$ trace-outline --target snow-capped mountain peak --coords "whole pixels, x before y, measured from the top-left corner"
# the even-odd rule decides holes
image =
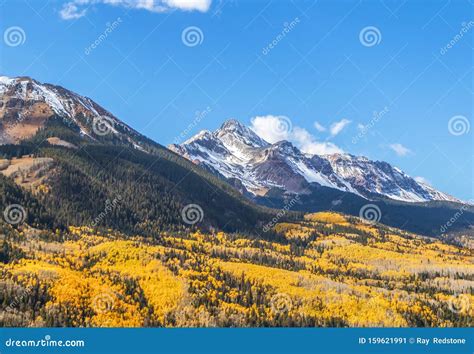
[[[0,75],[0,144],[17,143],[33,136],[53,117],[59,117],[69,124],[79,129],[82,136],[97,141],[101,139],[104,128],[115,136],[114,138],[137,149],[143,150],[141,144],[142,136],[92,100],[59,86],[43,83],[28,77],[18,77],[12,78]]]
[[[181,145],[171,145],[170,149],[197,163],[218,175],[239,181],[252,194],[263,195],[273,188],[279,188],[290,193],[306,193],[311,183],[356,194],[368,198],[378,195],[405,202],[422,202],[437,200],[459,202],[459,200],[415,180],[396,167],[382,161],[372,161],[365,157],[348,154],[316,155],[304,154],[289,141],[281,141],[270,145],[249,128],[234,119],[225,122],[220,128],[213,132],[205,131],[198,134]]]
[[[239,144],[242,148],[249,147],[258,148],[270,145],[261,138],[254,132],[249,128],[234,119],[229,119],[223,123],[220,129],[216,130],[214,134],[217,138],[230,145]]]

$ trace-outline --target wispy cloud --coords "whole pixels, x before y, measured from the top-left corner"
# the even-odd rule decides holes
[[[291,125],[291,121],[286,117],[280,116],[269,115],[254,117],[251,121],[251,128],[254,132],[265,140],[270,143],[275,143],[279,141],[286,140],[291,142],[305,153],[323,155],[343,152],[344,151],[331,142],[323,142],[319,141],[309,132],[305,129],[301,127]]]
[[[411,153],[411,150],[408,148],[399,143],[395,143],[388,146],[399,156],[405,156]]]
[[[347,126],[351,123],[351,121],[347,119],[342,119],[341,121],[335,122],[330,126],[330,132],[333,137],[337,135]]]
[[[71,20],[80,18],[84,16],[85,16],[87,10],[85,9],[80,9],[75,3],[69,2],[71,3],[66,3],[60,11],[60,17],[65,20]]]
[[[318,121],[314,122],[314,127],[315,127],[317,131],[321,132],[325,132],[326,131],[326,127],[325,127],[318,122],[316,122]]]
[[[425,178],[421,176],[418,176],[414,178],[416,182],[420,183],[425,185],[432,186],[432,183],[428,180]]]
[[[294,127],[292,134],[292,138],[295,145],[301,149],[304,153],[321,155],[339,153],[343,153],[343,150],[341,149],[333,143],[329,142],[323,142],[317,141],[315,137],[309,133],[306,129],[298,127]]]
[[[211,4],[211,0],[73,0],[64,4],[59,13],[62,19],[67,20],[77,19],[86,15],[89,6],[97,4],[101,4],[117,6],[133,9],[139,9],[159,13],[178,9],[184,11],[196,11],[207,12]]]

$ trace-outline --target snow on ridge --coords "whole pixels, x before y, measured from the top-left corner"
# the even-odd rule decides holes
[[[40,102],[46,103],[51,110],[57,115],[67,119],[78,126],[82,136],[87,136],[95,140],[91,135],[93,120],[98,117],[104,117],[116,123],[110,127],[112,133],[122,135],[136,150],[143,150],[143,148],[136,139],[139,134],[134,130],[101,107],[88,97],[82,96],[62,87],[40,82],[28,77],[22,77],[10,78],[6,76],[0,76],[0,94],[8,93],[11,98],[16,98],[27,101]],[[85,112],[90,121],[86,125],[77,120],[77,114],[82,111]],[[120,126],[120,133],[115,127]],[[103,110],[104,114],[98,112]]]
[[[457,199],[416,181],[405,173],[399,168],[382,161],[371,161],[367,157],[348,154],[317,155],[322,161],[324,168],[320,171],[307,161],[312,157],[301,152],[289,142],[272,144],[267,143],[262,147],[256,147],[254,135],[263,141],[255,132],[251,131],[251,137],[246,136],[248,128],[237,121],[231,120],[224,123],[221,128],[213,132],[208,132],[206,136],[206,146],[223,145],[227,151],[225,156],[213,153],[211,162],[201,156],[197,158],[203,163],[208,163],[225,176],[230,174],[234,178],[238,178],[245,185],[269,186],[269,181],[259,180],[255,174],[249,173],[255,166],[265,163],[270,169],[273,163],[267,161],[270,155],[282,163],[286,163],[293,173],[302,177],[309,183],[314,183],[363,196],[374,193],[383,195],[391,199],[406,202],[424,202],[432,200],[452,201],[459,202]],[[194,136],[180,146],[189,152],[191,141],[193,149],[203,149],[201,136]],[[210,156],[207,146],[202,156]],[[325,160],[330,167],[324,165]]]

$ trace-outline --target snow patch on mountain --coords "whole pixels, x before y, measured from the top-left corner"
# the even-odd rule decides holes
[[[365,157],[346,154],[318,155],[305,154],[288,141],[281,141],[271,145],[253,131],[236,120],[230,119],[214,132],[202,131],[181,145],[169,145],[170,149],[210,170],[218,173],[225,177],[238,179],[251,194],[262,195],[272,188],[277,187],[291,193],[305,193],[308,186],[312,183],[356,194],[370,199],[374,195],[381,195],[391,199],[406,202],[425,202],[435,200],[458,202],[460,201],[410,177],[401,170],[385,162],[369,160]]]
[[[59,116],[77,126],[80,130],[82,136],[96,140],[93,127],[95,119],[105,118],[112,123],[109,127],[110,132],[120,137],[124,141],[128,141],[132,147],[143,151],[138,133],[108,112],[90,99],[58,86],[41,83],[28,77],[11,78],[4,76],[0,76],[0,126],[2,130],[0,144],[16,142],[29,137],[33,134],[53,115]],[[11,129],[20,124],[22,129]]]

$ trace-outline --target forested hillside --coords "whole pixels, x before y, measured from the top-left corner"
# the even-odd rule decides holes
[[[201,228],[217,227],[230,231],[255,229],[267,221],[277,212],[253,204],[224,182],[164,148],[149,153],[123,146],[86,144],[76,149],[50,145],[46,141],[37,145],[32,142],[21,145],[0,146],[0,188],[5,190],[0,200],[2,211],[10,204],[21,204],[28,212],[28,221],[37,226],[47,227],[51,229],[64,228],[70,225],[92,225],[99,228],[113,228],[127,234],[155,236],[158,231],[183,229],[190,227],[182,219],[183,207],[192,204],[199,205],[202,211]],[[17,170],[6,178],[1,174],[13,168],[18,164]],[[107,218],[96,218],[113,204],[107,214]]]
[[[88,227],[71,227],[67,230],[54,232],[36,230],[24,225],[18,229],[2,223],[0,246],[0,269],[2,276],[0,284],[1,326],[300,326],[474,326],[474,255],[472,250],[447,245],[443,243],[379,225],[369,225],[358,219],[332,213],[307,214],[304,221],[276,224],[271,231],[274,242],[244,234],[194,232],[190,233],[160,232],[158,237],[126,236],[111,230],[100,234]]]

